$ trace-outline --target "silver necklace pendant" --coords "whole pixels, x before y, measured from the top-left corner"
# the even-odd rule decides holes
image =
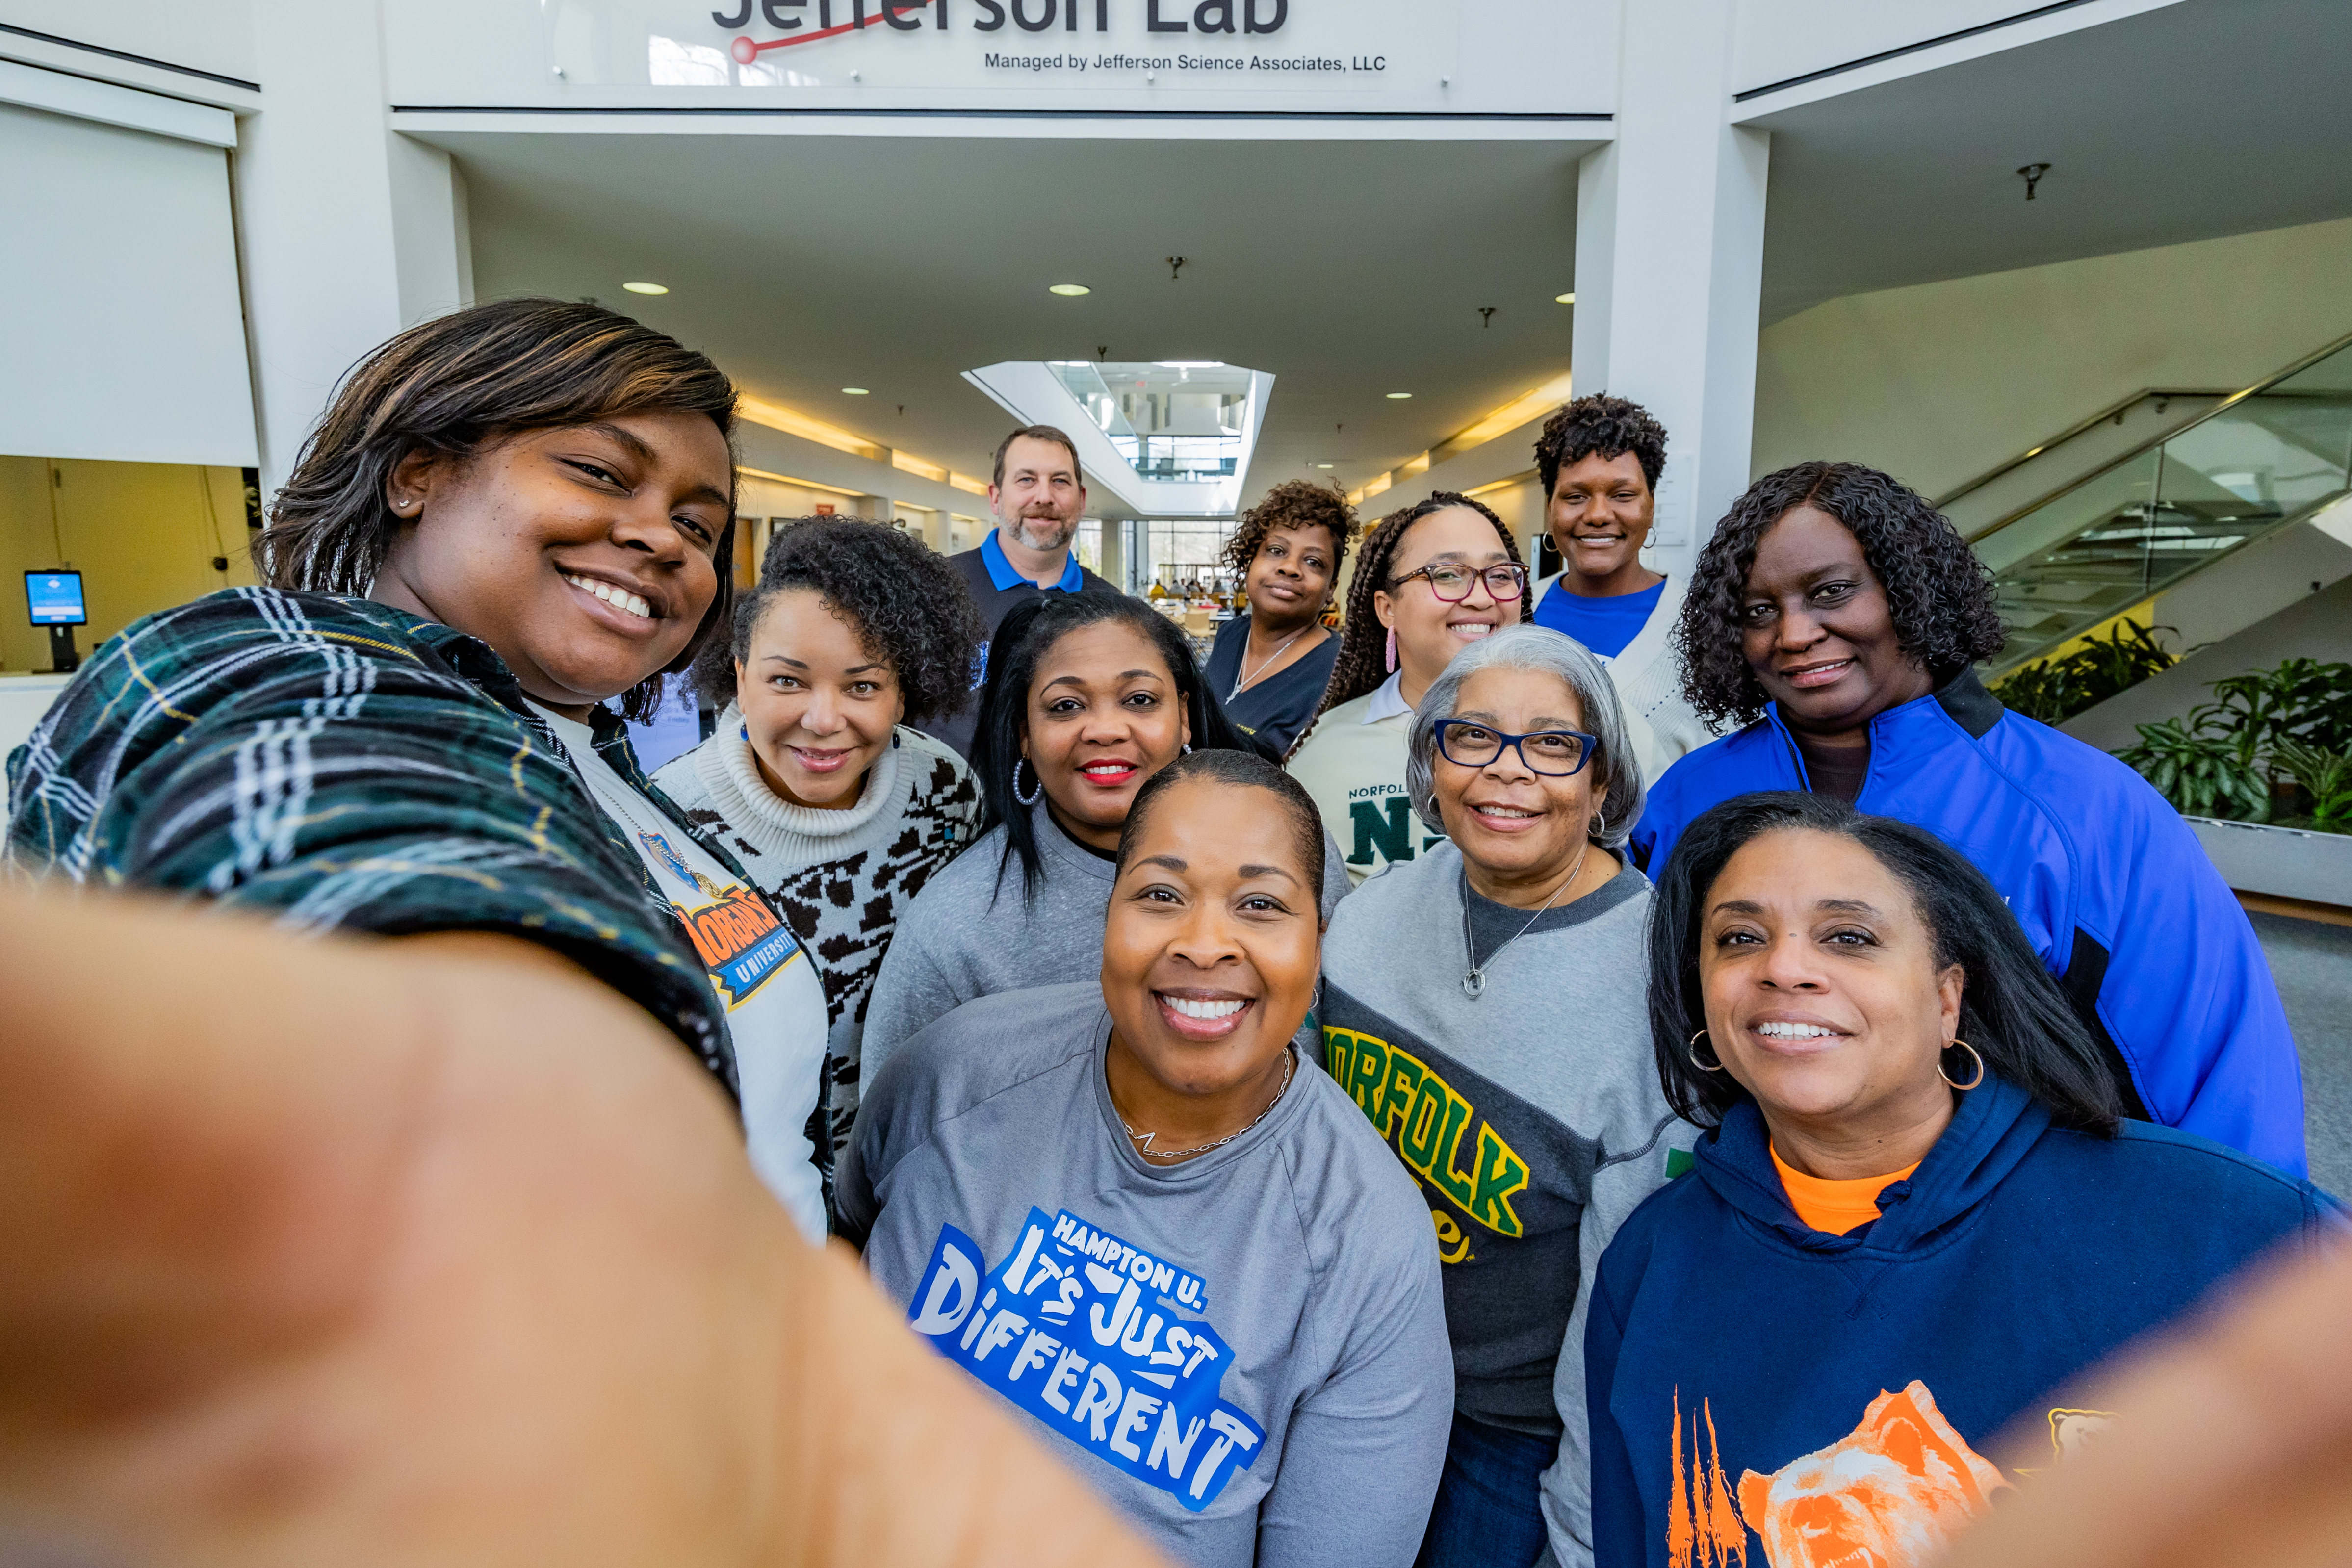
[[[1480,998],[1486,986],[1486,977],[1482,968],[1474,968],[1466,970],[1461,981],[1461,989],[1469,999],[1475,1000]]]

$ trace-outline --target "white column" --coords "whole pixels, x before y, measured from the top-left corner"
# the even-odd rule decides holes
[[[1769,145],[1767,133],[1729,125],[1731,51],[1736,22],[1734,0],[1641,0],[1625,7],[1615,141],[1584,159],[1580,173],[1572,360],[1576,394],[1607,392],[1643,403],[1668,429],[1670,456],[1658,497],[1651,564],[1673,575],[1685,575],[1714,525],[1749,481]]]
[[[264,109],[242,120],[236,166],[240,250],[255,380],[264,498],[281,486],[335,383],[359,357],[405,327],[467,302],[473,290],[462,183],[446,154],[388,131],[378,0],[252,0]]]

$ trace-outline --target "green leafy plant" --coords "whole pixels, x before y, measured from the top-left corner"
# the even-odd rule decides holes
[[[2207,705],[2188,717],[2137,727],[2141,743],[2118,755],[2139,772],[2183,814],[2263,822],[2269,819],[2272,790],[2266,760],[2240,736],[2213,733],[2200,727],[2198,716],[2214,705]]]
[[[2105,638],[2093,636],[2072,653],[2023,666],[2002,679],[1996,688],[2004,705],[2046,723],[2057,724],[2170,667],[2178,659],[2153,636],[2158,630],[2126,620],[2116,622]]]
[[[2273,669],[2253,672],[2210,684],[2218,700],[2211,706],[2215,724],[2260,731],[2266,745],[2290,740],[2334,752],[2352,751],[2352,664],[2288,658]]]
[[[2117,754],[2185,813],[2265,823],[2273,819],[2284,781],[2309,800],[2311,824],[2325,831],[2352,832],[2352,664],[2290,658],[2274,667],[2210,683],[2217,700],[2198,706],[2184,718],[2137,727],[2140,743]]]
[[[2314,824],[2324,831],[2341,832],[2352,831],[2352,757],[2289,739],[2277,742],[2273,748],[2273,758],[2300,787],[2310,803]]]

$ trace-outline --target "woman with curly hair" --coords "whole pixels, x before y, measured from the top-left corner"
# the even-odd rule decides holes
[[[1604,662],[1625,709],[1643,777],[1654,779],[1680,758],[1715,737],[1684,697],[1669,639],[1680,613],[1685,584],[1645,568],[1639,556],[1653,534],[1656,489],[1667,459],[1667,432],[1644,408],[1625,399],[1597,392],[1570,402],[1547,419],[1535,448],[1549,532],[1565,570],[1537,583],[1533,596],[1533,621],[1570,636]]]
[[[1392,863],[1409,861],[1438,838],[1415,819],[1406,783],[1407,736],[1413,708],[1457,652],[1496,630],[1528,620],[1528,573],[1517,544],[1496,513],[1465,495],[1441,491],[1383,519],[1365,539],[1349,589],[1339,648],[1315,721],[1292,751],[1288,768],[1315,800],[1328,828],[1346,851],[1344,864],[1353,883]]]
[[[1205,668],[1209,684],[1238,729],[1268,746],[1276,757],[1286,752],[1316,711],[1339,653],[1339,638],[1319,623],[1332,601],[1337,576],[1357,528],[1351,508],[1335,488],[1295,479],[1276,485],[1244,516],[1223,555],[1224,565],[1242,580],[1249,609],[1220,630]]]
[[[737,606],[730,645],[714,644],[697,669],[707,697],[724,708],[712,737],[655,775],[693,825],[722,840],[816,959],[828,1009],[829,1115],[835,1150],[845,1148],[859,1097],[861,1038],[874,981],[904,910],[937,870],[976,839],[983,803],[971,770],[950,744],[910,726],[954,712],[967,698],[970,668],[985,632],[959,572],[911,537],[868,521],[810,517],[780,531],[768,551],[757,590]]]
[[[1746,727],[1679,761],[1654,784],[1632,842],[1653,877],[1661,874],[1687,825],[1717,803],[1759,790],[1811,790],[1928,830],[1969,856],[1995,884],[2104,1053],[2126,1114],[2191,1131],[2300,1175],[2306,1169],[2299,1064],[2274,984],[2247,917],[2182,819],[2128,767],[2000,703],[1970,668],[2004,644],[1988,573],[1948,519],[1890,476],[1856,465],[1814,461],[1764,476],[1736,503],[1700,557],[1676,634],[1689,701],[1707,719]]]

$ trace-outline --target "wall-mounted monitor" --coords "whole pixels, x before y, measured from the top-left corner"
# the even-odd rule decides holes
[[[30,622],[33,626],[67,626],[86,624],[88,620],[81,575],[79,571],[26,571],[25,576]]]

